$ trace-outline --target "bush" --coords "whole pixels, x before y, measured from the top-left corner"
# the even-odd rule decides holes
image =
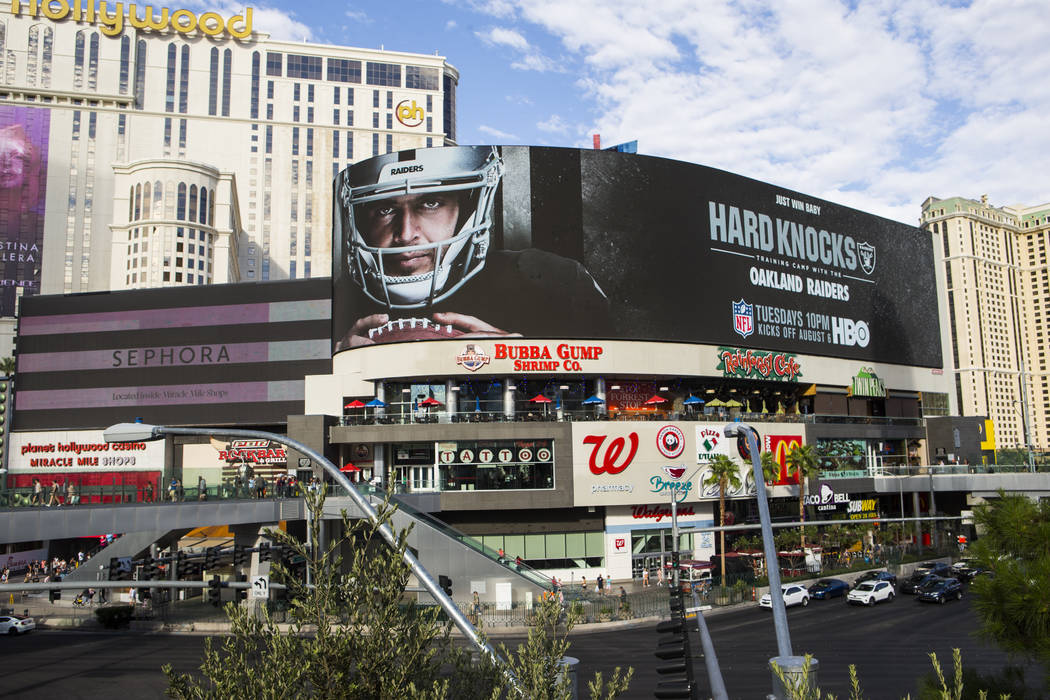
[[[134,610],[133,605],[111,605],[98,608],[95,611],[96,618],[103,627],[107,629],[114,629],[127,626],[131,620]]]

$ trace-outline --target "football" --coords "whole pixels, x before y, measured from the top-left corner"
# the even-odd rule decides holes
[[[395,342],[450,339],[464,334],[449,324],[438,324],[428,319],[422,318],[393,319],[384,325],[368,330],[368,338],[377,344]]]

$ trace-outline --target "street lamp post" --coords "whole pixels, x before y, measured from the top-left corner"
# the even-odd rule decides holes
[[[771,660],[789,677],[801,675],[805,662],[804,657],[794,656],[792,650],[781,584],[780,574],[765,487],[765,480],[760,458],[760,450],[754,429],[746,423],[734,423],[725,426],[725,437],[745,438],[751,460],[762,533],[763,547],[770,589],[770,595],[778,652],[778,656]],[[809,665],[809,687],[816,687],[816,672],[819,664],[816,659],[812,659]],[[774,691],[777,698],[786,697],[785,690],[779,682],[774,682]]]
[[[111,426],[104,431],[104,438],[107,443],[118,442],[137,442],[155,440],[167,435],[198,435],[220,437],[258,438],[272,440],[291,447],[320,464],[337,483],[344,488],[350,498],[372,522],[376,524],[381,535],[392,547],[396,547],[396,536],[388,524],[380,522],[376,511],[339,469],[320,453],[308,446],[286,436],[264,431],[233,429],[159,426],[141,423],[122,423]],[[522,690],[511,668],[479,634],[475,628],[407,547],[402,555],[404,559],[423,587],[438,603],[460,631],[483,653],[499,666],[520,696]]]

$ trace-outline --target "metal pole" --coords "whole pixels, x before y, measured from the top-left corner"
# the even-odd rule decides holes
[[[704,618],[702,612],[698,594],[694,588],[692,592],[697,621],[697,625],[703,652],[711,693],[712,700],[729,700],[712,640]]]
[[[749,425],[743,422],[725,426],[726,437],[737,437],[742,432],[747,442],[751,457],[763,540],[763,546],[769,581],[771,602],[779,657],[793,657],[779,570],[773,536],[770,513],[766,496],[764,476],[760,461],[759,447],[753,431]]]
[[[672,529],[672,576],[671,585],[677,588],[679,584],[679,578],[680,558],[678,536],[677,511],[677,502],[675,493],[672,490],[671,501]]]
[[[302,453],[322,466],[336,482],[345,489],[348,495],[367,517],[377,526],[381,535],[392,547],[396,546],[396,535],[388,524],[379,521],[377,512],[340,470],[319,452],[287,436],[264,431],[235,429],[199,428],[184,428],[138,424],[123,424],[107,429],[104,434],[107,442],[129,441],[128,437],[120,438],[120,430],[141,431],[151,430],[153,439],[164,435],[194,435],[253,438],[267,439],[282,443]],[[523,695],[520,685],[511,668],[481,636],[452,600],[445,593],[409,549],[405,548],[403,558],[422,585],[438,603],[460,631],[481,651],[500,667],[517,693]]]

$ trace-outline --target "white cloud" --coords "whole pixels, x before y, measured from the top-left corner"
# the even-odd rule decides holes
[[[545,132],[559,134],[566,134],[569,130],[569,125],[559,115],[555,114],[548,119],[537,123],[537,128]]]
[[[370,24],[374,21],[365,12],[351,9],[347,9],[344,14],[349,19],[358,24]]]
[[[1050,52],[1038,49],[1050,43],[1044,3],[1032,0],[1004,4],[995,0],[975,0],[963,8],[948,0],[841,2],[837,0],[746,0],[698,5],[690,0],[638,3],[589,0],[518,0],[518,28],[501,44],[521,52],[510,60],[512,67],[551,71],[549,38],[555,39],[566,53],[558,63],[579,75],[579,104],[591,106],[589,131],[638,140],[641,152],[708,164],[915,224],[924,197],[998,193],[1003,202],[1040,203],[1047,200],[1045,178],[1032,177],[1033,166],[1050,158],[1050,131],[1044,124],[1050,101]],[[537,131],[551,133],[559,123],[549,119],[536,124]]]
[[[484,32],[475,32],[475,35],[488,45],[501,46],[524,52],[530,49],[529,44],[525,37],[515,30],[498,27],[493,27]]]
[[[450,30],[454,29],[458,26],[456,21],[451,19],[447,21],[446,20],[445,28],[446,30]]]
[[[518,70],[544,72],[561,70],[559,64],[555,61],[547,57],[536,47],[530,44],[528,40],[518,31],[502,27],[493,27],[483,32],[474,32],[476,36],[484,43],[489,46],[509,49],[517,53],[518,57],[511,62],[510,66]]]
[[[477,128],[482,133],[495,138],[505,140],[518,140],[518,136],[507,132],[502,131],[486,125],[481,125]]]

